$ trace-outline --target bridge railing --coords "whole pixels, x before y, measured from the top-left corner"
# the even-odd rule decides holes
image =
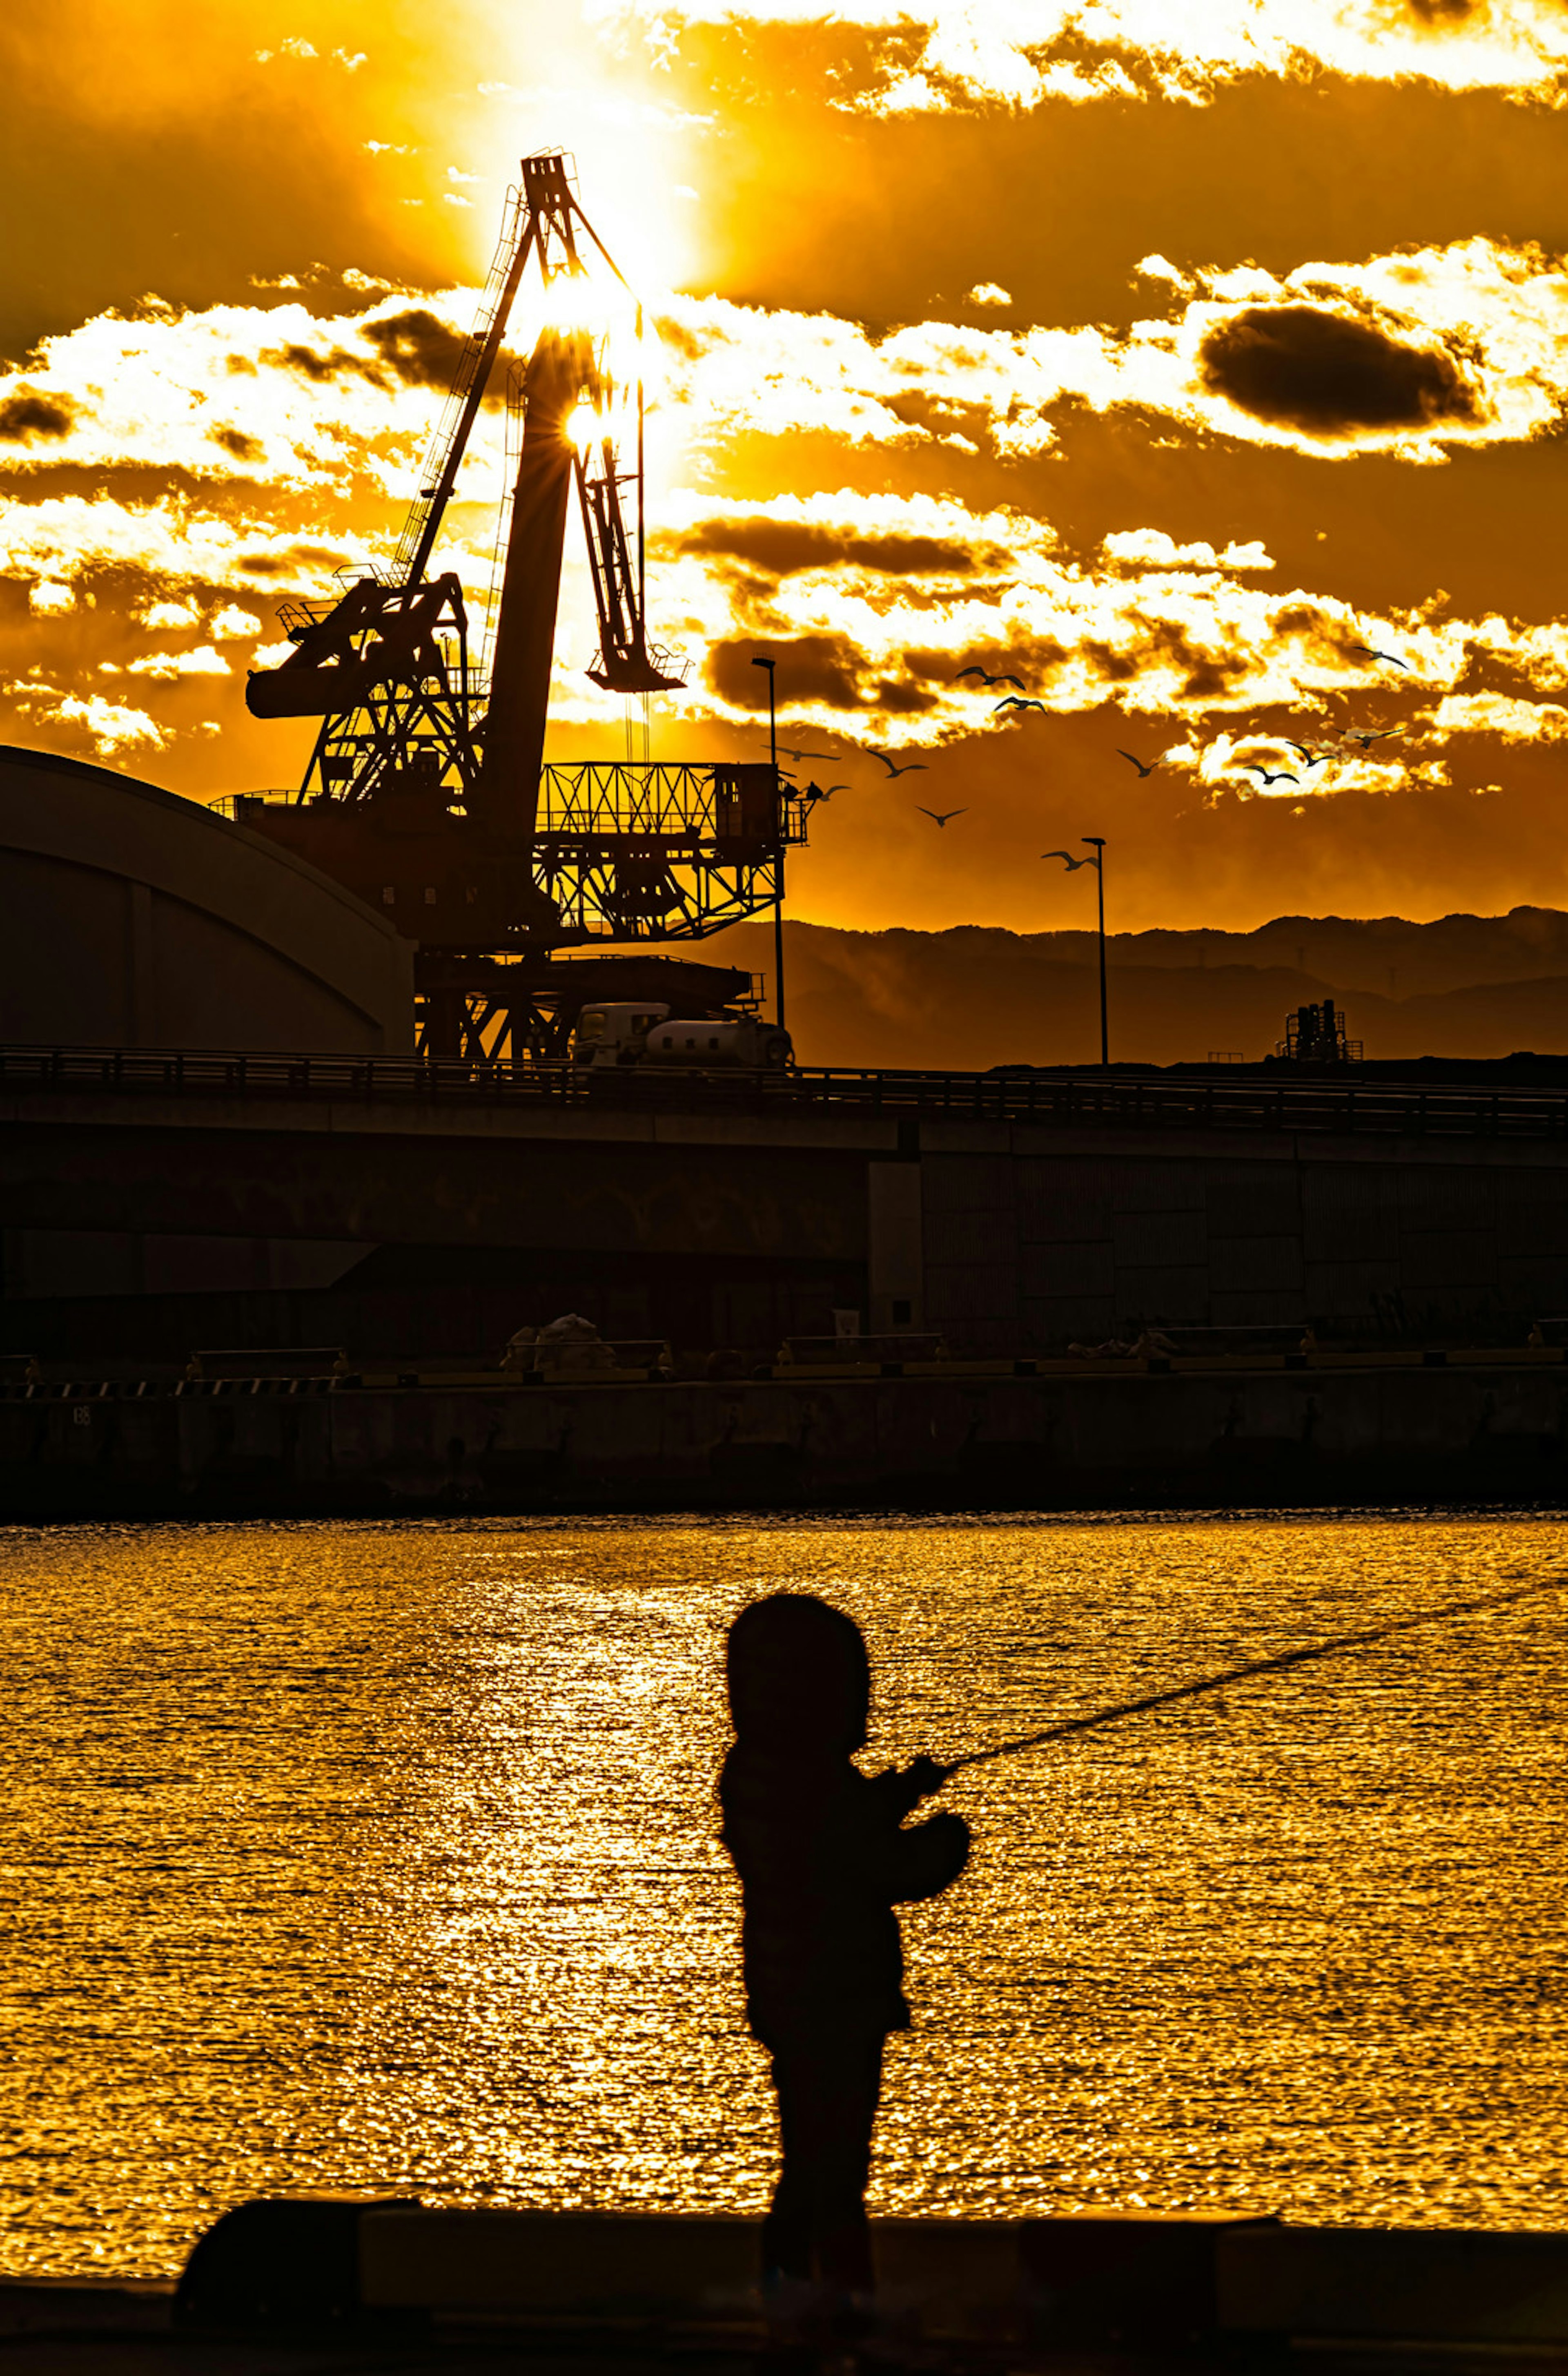
[[[312,1102],[353,1100],[397,1104],[566,1106],[601,1111],[709,1108],[759,1111],[816,1108],[908,1118],[981,1120],[1058,1127],[1568,1140],[1568,1091],[1462,1086],[1432,1087],[1321,1079],[1173,1080],[1167,1076],[1101,1077],[1058,1072],[974,1072],[811,1067],[765,1072],[643,1066],[613,1071],[564,1063],[415,1057],[100,1049],[0,1046],[0,1096],[61,1093]]]

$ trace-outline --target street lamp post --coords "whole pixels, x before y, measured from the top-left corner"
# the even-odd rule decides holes
[[[784,849],[777,759],[775,659],[757,655],[751,664],[767,670],[769,689],[770,751],[773,778],[775,827],[778,833],[777,870],[775,907],[775,1001],[776,1023],[781,1030],[785,1027],[783,915],[784,864]]]
[[[1097,873],[1100,1014],[1101,1027],[1101,1060],[1102,1067],[1108,1067],[1108,1023],[1103,861],[1105,837],[1079,837],[1083,842],[1094,849],[1095,854],[1091,861]]]

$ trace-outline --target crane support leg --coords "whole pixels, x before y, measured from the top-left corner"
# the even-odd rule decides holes
[[[501,613],[493,656],[477,803],[488,818],[513,832],[532,836],[536,822],[566,520],[573,484],[574,453],[569,423],[579,398],[594,382],[593,349],[587,335],[548,329],[541,335],[527,366],[524,434],[510,528]]]

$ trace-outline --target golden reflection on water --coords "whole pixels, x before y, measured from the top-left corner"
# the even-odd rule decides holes
[[[383,2188],[465,2204],[758,2210],[772,2179],[764,2063],[741,2030],[737,1893],[715,1837],[712,1789],[724,1742],[721,1634],[743,1598],[785,1586],[822,1591],[865,1624],[879,1681],[870,1763],[946,1754],[1310,1639],[1568,1570],[1561,1521],[1319,1518],[1212,1521],[311,1525],[0,1531],[7,1716],[4,1736],[0,2267],[13,2273],[168,2273],[220,2208],[268,2190]],[[878,2211],[1004,2216],[1091,2205],[1247,2205],[1317,2221],[1568,2225],[1560,1647],[1568,1597],[1542,1596],[963,1776],[948,1793],[977,1833],[972,1868],[948,1897],[906,1915],[916,2032],[892,2045],[873,2199]]]

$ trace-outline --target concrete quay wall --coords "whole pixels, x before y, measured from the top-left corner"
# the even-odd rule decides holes
[[[12,1517],[223,1512],[290,1514],[430,1509],[565,1510],[806,1504],[1052,1507],[1197,1506],[1430,1498],[1550,1502],[1568,1492],[1568,1362],[1550,1352],[1535,1359],[1453,1360],[1438,1369],[1404,1357],[1356,1365],[1159,1372],[1137,1363],[1032,1375],[1000,1372],[704,1383],[412,1383],[135,1391],[84,1384],[0,1399],[0,1509]]]
[[[640,1110],[479,1104],[461,1112],[408,1100],[195,1098],[15,1089],[0,1098],[5,1342],[48,1355],[178,1360],[195,1343],[344,1342],[355,1359],[494,1349],[515,1326],[577,1308],[611,1336],[666,1336],[684,1351],[732,1346],[766,1360],[785,1335],[828,1333],[834,1308],[858,1307],[868,1329],[941,1329],[953,1353],[1013,1357],[1161,1324],[1233,1326],[1314,1323],[1321,1333],[1520,1340],[1530,1318],[1568,1313],[1568,1141],[1272,1129],[1247,1132],[950,1119],[696,1099]]]

